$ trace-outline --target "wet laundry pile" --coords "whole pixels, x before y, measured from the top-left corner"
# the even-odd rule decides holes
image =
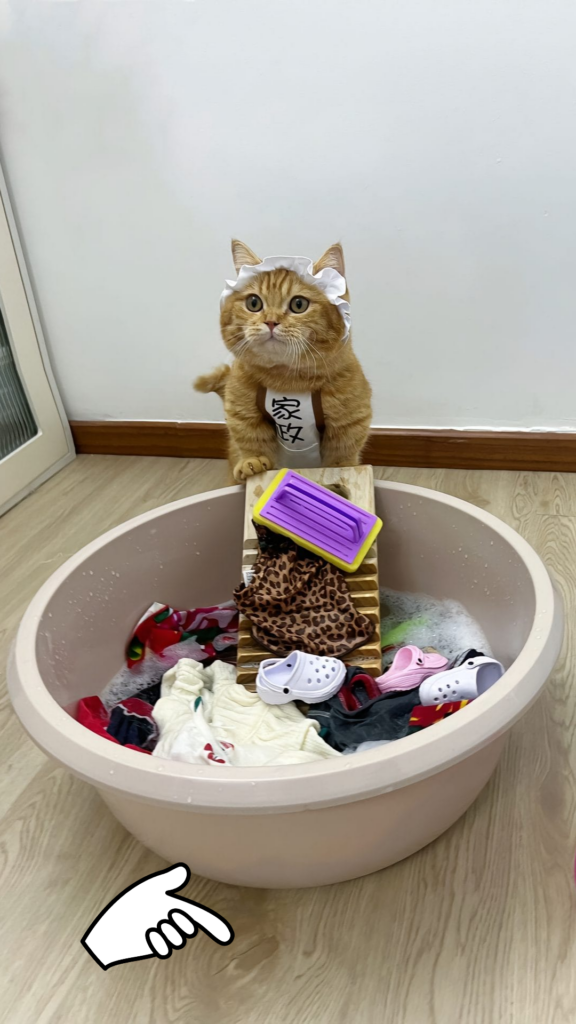
[[[77,703],[76,720],[102,738],[154,757],[196,764],[255,767],[306,763],[363,751],[408,737],[459,712],[488,691],[505,671],[494,658],[481,628],[458,602],[387,590],[380,591],[382,672],[376,679],[362,670],[361,651],[354,666],[354,652],[375,635],[373,621],[354,606],[344,571],[320,554],[303,548],[292,538],[255,523],[258,546],[256,561],[234,592],[234,601],[185,610],[154,602],[140,618],[126,644],[125,663],[101,694],[84,698]],[[255,693],[237,682],[239,612],[248,617],[254,638],[270,653],[259,665]]]
[[[328,651],[362,643],[363,623],[330,573],[324,575],[313,565],[298,565],[289,544],[271,545],[267,571],[237,589],[234,597],[242,609],[258,607],[262,642],[277,627],[277,642],[267,643],[271,653],[280,653],[261,662],[254,694],[236,682],[238,612],[235,602],[183,611],[154,603],[140,619],[127,643],[125,665],[100,695],[78,701],[77,720],[110,741],[155,757],[191,763],[253,767],[305,763],[366,751],[412,735],[457,713],[488,691],[503,675],[503,666],[494,659],[482,631],[459,603],[389,591],[382,591],[382,623],[383,673],[376,679],[321,648],[315,629],[299,623],[309,618],[310,606],[305,597],[309,584],[326,616],[317,630],[328,629],[335,607],[342,610],[345,621],[331,632]]]

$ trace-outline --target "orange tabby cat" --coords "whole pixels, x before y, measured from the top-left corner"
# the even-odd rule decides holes
[[[307,436],[315,435],[318,463],[327,466],[359,465],[371,421],[371,388],[352,349],[341,307],[309,279],[282,267],[255,274],[244,284],[224,294],[221,311],[221,333],[226,346],[235,357],[232,366],[225,365],[196,380],[193,387],[202,392],[217,392],[223,399],[230,437],[229,460],[236,482],[268,469],[311,464],[316,455],[313,444],[306,446]],[[312,268],[313,276],[330,267],[345,278],[344,258],[340,244],[332,245]],[[263,262],[242,242],[232,241],[233,260],[238,275],[242,267],[255,267]],[[312,422],[306,423],[306,409]],[[347,290],[341,297],[348,300]]]

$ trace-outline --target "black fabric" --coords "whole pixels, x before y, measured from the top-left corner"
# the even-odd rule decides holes
[[[474,649],[470,649],[457,655],[449,664],[446,670],[452,668],[459,667],[467,661],[480,657],[484,657],[484,654]]]
[[[157,682],[152,684],[132,695],[144,701],[153,706],[154,706],[159,699],[160,695],[162,677],[161,674]]]
[[[110,719],[107,728],[108,734],[113,737],[122,745],[130,744],[146,750],[152,750],[156,744],[158,733],[157,727],[152,717],[152,706],[139,698],[128,698],[111,708]]]
[[[311,706],[307,716],[316,720],[321,727],[320,736],[331,746],[339,752],[366,741],[392,740],[401,738],[413,732],[420,731],[418,727],[408,727],[412,709],[420,703],[418,689],[404,693],[386,694],[366,702],[359,710],[347,711],[343,706],[337,694],[328,700]]]

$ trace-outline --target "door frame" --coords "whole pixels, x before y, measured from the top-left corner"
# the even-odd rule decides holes
[[[6,308],[8,293],[14,299],[19,288],[23,289],[25,301],[20,303],[20,330],[27,330],[29,346],[32,332],[41,362],[41,367],[53,399],[63,436],[59,439],[62,455],[35,475],[0,505],[0,516],[75,458],[75,449],[68,421],[49,360],[45,339],[29,276],[9,195],[7,183],[0,162],[0,217],[4,212],[15,262],[13,280],[0,284],[0,289],[3,299],[5,325],[17,370],[39,430],[38,434],[0,462],[0,473],[2,464],[38,441],[43,432],[35,404],[30,395],[26,379],[26,372],[21,365],[17,343]]]

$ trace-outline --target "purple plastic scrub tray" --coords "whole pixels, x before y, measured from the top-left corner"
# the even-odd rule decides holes
[[[358,568],[382,526],[382,522],[377,516],[362,509],[339,495],[291,470],[285,470],[280,472],[255,506],[253,515],[256,522],[293,539],[299,544],[326,559],[345,571],[352,572]]]

